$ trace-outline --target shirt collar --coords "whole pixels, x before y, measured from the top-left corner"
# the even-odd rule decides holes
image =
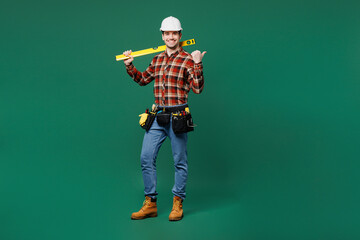
[[[170,55],[171,56],[168,56],[166,49],[165,52],[166,57],[169,57],[170,58],[172,56],[176,57],[179,53],[184,51],[182,47],[180,46],[178,50]]]

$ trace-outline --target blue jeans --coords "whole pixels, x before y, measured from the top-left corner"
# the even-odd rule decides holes
[[[156,159],[160,148],[167,136],[171,140],[172,152],[174,160],[175,174],[175,183],[172,189],[173,195],[185,199],[186,194],[185,191],[188,169],[187,158],[187,133],[175,134],[172,129],[172,121],[165,126],[159,126],[155,117],[155,119],[151,127],[145,134],[142,147],[141,156],[141,165],[144,184],[145,188],[144,191],[145,195],[155,198],[158,193],[156,191],[157,178],[156,171]]]

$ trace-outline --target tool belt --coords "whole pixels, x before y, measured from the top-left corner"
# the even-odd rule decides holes
[[[153,122],[156,116],[157,122],[160,126],[165,126],[172,121],[172,128],[175,134],[185,133],[194,130],[194,126],[192,118],[187,103],[186,105],[173,107],[164,107],[160,108],[154,104],[151,113],[147,108],[144,114],[139,115],[141,118],[139,123],[141,127],[147,131],[150,129]]]

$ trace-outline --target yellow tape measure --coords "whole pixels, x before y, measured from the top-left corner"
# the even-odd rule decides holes
[[[133,52],[130,54],[134,57],[136,57],[150,54],[158,52],[165,51],[166,47],[166,45],[162,45],[162,46],[155,47]],[[184,46],[193,45],[195,44],[195,39],[191,39],[184,41],[180,42],[180,46]],[[116,55],[116,61],[124,60],[129,58],[122,54],[123,55]]]

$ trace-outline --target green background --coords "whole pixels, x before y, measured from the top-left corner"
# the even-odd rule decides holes
[[[360,129],[360,1],[281,0],[225,1],[44,1],[2,1],[0,5],[0,200],[0,240],[113,239],[360,239],[359,143]],[[179,17],[183,28],[183,40],[196,38],[196,45],[184,48],[188,53],[197,49],[208,52],[204,58],[205,89],[201,95],[189,94],[189,104],[198,128],[189,135],[189,175],[186,200],[184,204],[185,218],[179,222],[168,222],[168,215],[172,207],[173,163],[169,140],[165,142],[158,156],[158,217],[141,221],[130,221],[130,214],[140,208],[143,200],[143,187],[139,158],[144,131],[138,125],[138,115],[153,103],[152,84],[141,88],[126,74],[123,62],[115,62],[115,56],[128,49],[138,50],[164,44],[159,31],[161,20],[169,16]],[[135,58],[134,65],[144,71],[154,55]]]

